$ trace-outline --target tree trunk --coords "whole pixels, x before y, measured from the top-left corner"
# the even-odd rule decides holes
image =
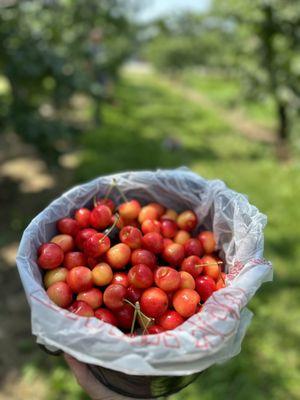
[[[287,106],[281,102],[278,102],[277,106],[278,126],[278,132],[277,151],[278,157],[279,159],[284,161],[288,159],[289,157],[289,150],[288,145],[290,130],[290,126],[288,113]]]

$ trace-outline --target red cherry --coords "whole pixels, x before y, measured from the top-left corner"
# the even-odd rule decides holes
[[[68,270],[65,268],[60,267],[46,271],[43,281],[44,281],[45,288],[48,289],[53,283],[60,282],[65,282]]]
[[[63,265],[66,268],[70,270],[71,269],[78,266],[86,266],[87,264],[87,260],[85,256],[82,252],[76,252],[69,252],[65,254]]]
[[[162,255],[164,260],[168,263],[175,266],[180,265],[182,261],[184,258],[184,247],[178,243],[174,243],[169,245],[163,250],[163,254]]]
[[[156,209],[158,215],[158,219],[159,218],[164,214],[166,209],[165,208],[164,206],[158,203],[154,202],[150,203],[147,205],[150,206]]]
[[[134,312],[134,308],[130,305],[129,304],[125,304],[120,308],[114,311],[117,321],[117,325],[118,327],[126,330],[130,329],[133,321]]]
[[[220,278],[221,271],[220,266],[219,267],[217,260],[213,257],[209,256],[205,256],[201,258],[201,262],[203,265],[203,274],[209,276],[216,281]]]
[[[90,217],[90,225],[96,229],[103,230],[109,226],[111,222],[112,213],[109,207],[108,207],[104,205],[99,205],[94,208],[91,212]]]
[[[127,292],[126,288],[122,285],[118,284],[110,284],[105,290],[103,296],[103,301],[107,308],[111,309],[112,310],[116,310],[122,307],[124,303],[124,299],[126,296]]]
[[[178,230],[178,228],[176,222],[172,220],[164,219],[161,223],[161,232],[164,238],[173,238],[175,237]]]
[[[155,232],[160,233],[161,229],[161,224],[159,221],[150,219],[147,219],[142,223],[141,228],[141,229],[144,235],[145,234],[152,232]]]
[[[133,303],[134,304],[139,300],[143,292],[143,289],[140,289],[131,285],[127,288],[126,300],[127,299]]]
[[[192,275],[189,273],[185,271],[180,271],[179,273],[181,278],[180,287],[178,288],[182,289],[187,288],[191,289],[195,289],[195,281]]]
[[[112,200],[108,198],[104,198],[96,200],[96,206],[103,205],[108,206],[106,207],[110,208],[111,212],[113,213],[115,208],[115,204],[114,204],[113,200]]]
[[[103,308],[97,308],[99,309],[95,310],[95,317],[103,321],[112,325],[117,326],[117,320],[113,313],[107,309]]]
[[[175,210],[171,209],[167,209],[165,212],[160,218],[162,220],[166,219],[176,221],[178,216],[177,212]]]
[[[189,210],[187,210],[178,215],[177,219],[177,223],[180,229],[182,229],[190,232],[191,231],[196,227],[198,220],[196,215],[193,211]]]
[[[149,288],[153,283],[154,280],[152,271],[151,270],[147,265],[141,264],[137,264],[130,269],[128,273],[128,279],[131,285],[138,288],[143,289]]]
[[[155,232],[150,232],[143,236],[142,241],[143,247],[148,250],[156,254],[158,254],[162,252],[163,250],[163,238],[159,233]]]
[[[202,301],[205,302],[212,294],[216,289],[216,285],[214,280],[211,277],[207,276],[203,276],[201,275],[197,277],[195,281],[196,285],[196,289],[200,296]]]
[[[122,285],[127,288],[129,285],[130,284],[129,281],[127,273],[123,272],[116,272],[118,273],[114,273],[113,278],[111,282],[113,284],[118,284]]]
[[[217,280],[216,285],[216,290],[222,289],[222,288],[226,287],[225,281],[226,277],[226,274],[222,272],[220,278]]]
[[[119,235],[120,239],[121,242],[126,244],[127,245],[132,249],[137,249],[141,247],[142,243],[142,234],[140,230],[139,229],[132,226],[126,226],[120,231]]]
[[[182,317],[187,318],[193,315],[196,311],[197,306],[200,301],[200,297],[198,293],[194,290],[190,289],[180,289],[174,294],[173,299],[173,304],[174,308]]]
[[[86,303],[83,301],[75,301],[69,308],[68,310],[73,313],[84,317],[92,317],[94,316],[94,312],[92,308]]]
[[[99,289],[95,288],[93,288],[91,289],[86,291],[80,292],[77,296],[77,300],[82,301],[83,301],[89,305],[94,309],[96,309],[100,307],[102,303],[102,293]]]
[[[140,264],[144,264],[146,265],[153,270],[157,263],[157,260],[155,254],[145,249],[137,249],[132,252],[131,259],[131,264],[133,265]]]
[[[174,243],[173,240],[172,240],[168,238],[165,238],[163,239],[164,249],[169,245]]]
[[[183,323],[184,321],[183,317],[176,311],[171,310],[167,310],[158,320],[158,324],[165,330],[172,330],[174,329]]]
[[[125,226],[125,222],[123,218],[120,216],[117,217],[115,214],[113,214],[111,220],[111,225],[117,224],[115,226],[120,230]]]
[[[141,297],[140,302],[141,311],[146,315],[153,318],[157,318],[163,314],[167,310],[168,304],[168,296],[164,291],[159,288],[151,287],[153,288],[146,289],[143,293]]]
[[[63,234],[67,234],[73,237],[75,237],[77,234],[80,228],[80,227],[77,221],[71,218],[64,218],[57,221],[57,228],[59,232]]]
[[[47,293],[49,297],[54,303],[60,307],[65,308],[66,308],[71,304],[73,299],[72,292],[69,286],[64,282],[55,282],[47,289]]]
[[[78,223],[80,227],[81,228],[85,228],[89,227],[90,221],[90,216],[91,212],[89,209],[85,208],[79,208],[75,213],[74,219],[75,217],[75,219]]]
[[[81,230],[80,230],[76,236],[75,241],[77,247],[81,250],[83,250],[83,248],[84,242],[98,232],[95,229],[91,228],[86,228]]]
[[[145,220],[149,219],[156,220],[158,219],[158,214],[157,207],[149,205],[143,207],[142,208],[138,216],[138,221],[141,225]]]
[[[137,218],[141,210],[141,206],[139,202],[136,200],[132,200],[122,203],[118,208],[118,209],[120,216],[126,220],[133,220]]]
[[[179,244],[184,245],[191,237],[190,233],[184,230],[179,230],[175,236],[174,238],[174,242]]]
[[[193,255],[199,256],[200,257],[203,253],[203,248],[201,243],[198,239],[192,238],[188,240],[187,240],[184,245],[185,256],[187,257]]]
[[[209,254],[215,251],[216,244],[213,232],[209,231],[204,231],[199,233],[198,238],[202,245],[205,253]]]
[[[147,333],[150,334],[157,334],[161,333],[165,331],[161,326],[157,325],[153,325],[148,328],[147,329]]]
[[[67,283],[73,291],[77,293],[89,290],[93,287],[92,273],[90,269],[86,267],[82,266],[77,266],[68,271],[67,277],[66,280]]]
[[[131,255],[131,251],[129,246],[123,243],[118,243],[109,249],[106,254],[106,259],[109,265],[114,269],[123,269],[128,263],[130,259]]]
[[[184,259],[181,265],[181,270],[189,273],[195,278],[202,272],[203,268],[201,259],[197,256],[193,255]]]
[[[166,292],[171,292],[176,290],[179,288],[181,281],[180,275],[178,271],[177,271],[173,268],[169,267],[165,266],[167,267],[159,267],[156,271],[154,277],[156,285],[160,288]]]
[[[75,243],[74,245],[74,240],[72,236],[64,234],[60,234],[55,236],[51,239],[51,243],[54,243],[61,247],[64,253],[68,252],[73,250]]]
[[[98,264],[92,269],[92,277],[94,285],[101,286],[105,286],[109,284],[112,281],[113,277],[113,272],[110,266],[106,263],[103,262]]]
[[[83,244],[84,251],[89,257],[93,257],[95,258],[99,257],[105,253],[106,252],[107,252],[110,247],[110,240],[108,236],[106,236],[102,233],[98,233],[85,240]]]
[[[40,267],[44,269],[53,269],[58,267],[62,262],[64,258],[64,254],[62,249],[61,248],[61,247],[54,243],[45,243],[40,246],[38,250],[38,257],[37,262],[39,266]]]

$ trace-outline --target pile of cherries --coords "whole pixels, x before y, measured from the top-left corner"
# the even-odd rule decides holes
[[[203,304],[213,292],[225,287],[224,263],[217,255],[214,234],[210,231],[203,231],[192,236],[198,222],[196,214],[191,210],[186,210],[178,214],[174,209],[168,209],[159,203],[150,203],[143,206],[136,200],[128,200],[123,194],[124,202],[117,206],[108,196],[94,201],[93,209],[81,208],[76,211],[73,218],[66,217],[57,221],[57,229],[59,233],[48,242],[41,245],[38,250],[37,264],[44,271],[44,282],[49,298],[57,305],[83,317],[94,317],[116,326],[127,334],[154,334],[173,329],[180,325],[188,318],[201,310]]]

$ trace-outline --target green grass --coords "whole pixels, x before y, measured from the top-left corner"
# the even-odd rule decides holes
[[[82,143],[84,150],[84,158],[78,173],[78,180],[84,180],[90,177],[118,170],[131,169],[140,169],[161,167],[168,168],[184,164],[191,165],[201,161],[203,165],[222,161],[241,160],[255,160],[271,154],[270,149],[249,140],[232,131],[213,111],[201,109],[198,105],[190,103],[167,87],[164,83],[160,84],[157,77],[131,77],[121,83],[118,89],[115,104],[104,108],[103,115],[105,122],[101,129],[92,131],[85,135]],[[165,141],[169,138],[179,142],[179,149],[171,151],[165,148]]]
[[[212,367],[201,375],[197,382],[171,399],[176,400],[259,400],[270,399],[275,400],[300,399],[300,354],[299,350],[300,332],[299,308],[300,304],[300,247],[298,243],[300,236],[300,190],[300,165],[297,159],[285,165],[279,165],[272,155],[272,149],[260,143],[250,141],[228,127],[214,112],[202,109],[197,105],[188,102],[159,81],[158,77],[128,76],[118,87],[115,103],[104,107],[103,114],[104,122],[102,127],[85,134],[82,139],[83,155],[81,164],[77,171],[77,181],[84,181],[99,175],[122,170],[158,168],[171,168],[185,165],[205,177],[222,179],[232,188],[249,196],[250,201],[269,217],[266,232],[266,257],[273,261],[275,269],[274,282],[264,285],[249,305],[255,315],[244,341],[240,355],[222,365]],[[50,368],[46,375],[49,387],[48,400],[77,400],[85,398],[72,381],[66,385],[71,375],[61,365],[54,361],[55,368]],[[165,148],[164,142],[169,136],[181,142],[179,148],[172,151]],[[225,96],[215,87],[215,94],[220,97]],[[39,376],[38,368],[30,372]]]
[[[214,74],[206,74],[189,70],[182,73],[183,82],[188,86],[195,89],[220,106],[229,109],[239,109],[250,119],[267,127],[273,128],[275,125],[275,111],[274,104],[271,99],[267,97],[254,101],[247,99],[243,96],[242,86],[242,82],[236,79]]]

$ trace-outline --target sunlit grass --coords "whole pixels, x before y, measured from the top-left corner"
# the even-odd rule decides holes
[[[7,94],[9,92],[10,88],[10,86],[8,80],[2,75],[0,75],[0,96],[3,95]]]
[[[247,99],[245,95],[246,91],[242,86],[247,84],[231,77],[214,74],[202,73],[195,71],[185,71],[181,76],[181,78],[186,85],[198,91],[217,104],[229,110],[239,109],[250,119],[267,127],[274,128],[276,122],[275,119],[275,109],[274,104],[270,97],[266,96],[256,100]]]

